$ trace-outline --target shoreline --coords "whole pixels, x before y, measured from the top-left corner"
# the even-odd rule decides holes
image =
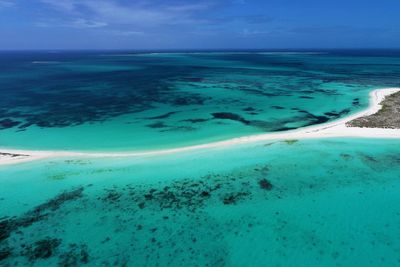
[[[400,88],[386,88],[374,90],[370,93],[370,102],[369,107],[365,110],[344,118],[331,122],[278,133],[269,133],[239,137],[227,140],[197,145],[168,149],[148,151],[118,152],[84,152],[52,151],[21,150],[13,149],[0,149],[0,165],[8,165],[44,159],[60,157],[91,157],[95,158],[118,157],[130,157],[153,156],[177,153],[202,149],[223,147],[262,141],[275,140],[300,139],[322,138],[345,137],[374,138],[400,138],[400,129],[372,128],[347,127],[346,123],[363,116],[368,116],[377,113],[382,107],[381,103],[387,96],[400,91]]]

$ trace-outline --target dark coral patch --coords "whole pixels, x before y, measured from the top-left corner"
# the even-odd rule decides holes
[[[144,118],[147,119],[153,120],[156,119],[163,119],[168,118],[173,115],[179,112],[175,111],[174,112],[170,112],[157,116]]]
[[[352,105],[355,106],[359,106],[360,104],[360,99],[358,98],[354,98],[352,102]]]
[[[250,193],[248,192],[236,192],[238,193],[234,193],[226,195],[223,199],[223,203],[226,205],[230,205],[235,204],[240,200],[242,200],[246,197],[250,195]]]
[[[181,96],[174,99],[172,104],[176,106],[180,106],[195,105],[203,105],[206,100],[210,100],[213,98],[209,97],[205,97],[198,95],[193,95],[189,97],[185,97]]]
[[[259,182],[259,185],[261,189],[267,190],[269,190],[267,191],[272,190],[273,186],[271,182],[264,178],[265,179],[261,179]]]
[[[219,112],[217,113],[212,113],[213,118],[216,119],[231,120],[240,122],[246,125],[249,125],[250,123],[251,122],[247,120],[240,116],[240,115],[232,113],[226,112]]]
[[[326,112],[323,114],[329,117],[336,118],[338,118],[349,113],[352,110],[348,109],[343,109],[342,111],[338,112],[333,111],[331,112]]]
[[[190,82],[202,82],[204,79],[200,77],[184,77],[186,78],[181,78],[181,81]]]
[[[50,211],[55,211],[59,209],[64,203],[75,200],[81,197],[84,189],[83,187],[80,187],[71,191],[64,192],[52,199],[42,204],[27,212],[19,217],[15,218],[11,218],[0,221],[0,242],[8,238],[11,233],[19,229],[19,228],[31,226],[33,224],[46,218]]]
[[[61,255],[60,254],[59,261],[59,265],[62,266],[80,266],[83,264],[87,264],[89,261],[89,254],[87,245],[83,244],[79,245],[75,244],[70,244],[69,246],[69,250]]]
[[[157,129],[170,127],[168,126],[163,122],[156,122],[154,123],[153,123],[146,125],[147,127]]]
[[[30,260],[45,259],[51,257],[55,252],[57,248],[61,243],[61,239],[49,238],[48,238],[41,240],[37,241],[32,245],[27,247],[24,253]]]
[[[198,123],[200,123],[208,121],[210,119],[204,119],[198,118],[200,119],[190,119],[182,120],[182,122]]]
[[[248,107],[241,110],[248,112],[256,111],[256,109],[252,107]]]
[[[12,255],[12,251],[11,249],[7,247],[8,248],[4,248],[0,249],[0,262],[6,259]]]
[[[12,128],[19,125],[20,124],[22,123],[20,121],[16,121],[9,119],[2,119],[4,120],[0,120],[0,130],[3,129],[7,129]]]
[[[271,106],[271,108],[279,110],[281,110],[286,109],[284,107],[280,106]]]

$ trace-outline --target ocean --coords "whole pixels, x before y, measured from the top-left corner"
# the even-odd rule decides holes
[[[400,193],[400,139],[327,138],[321,139],[268,141],[160,155],[116,158],[55,158],[12,165],[0,166],[0,266],[314,266],[395,266],[400,264]],[[0,89],[5,97],[0,98],[0,148],[77,150],[81,151],[131,151],[177,147],[260,133],[279,131],[331,121],[361,110],[368,106],[368,94],[372,89],[397,86],[400,72],[400,53],[396,51],[354,51],[293,52],[220,52],[163,53],[133,52],[28,52],[4,53],[0,55]]]
[[[89,52],[0,52],[0,87],[4,97],[0,98],[0,147],[31,149],[77,150],[87,151],[98,150],[149,150],[199,144],[236,137],[275,131],[283,131],[331,121],[363,109],[368,105],[368,92],[377,88],[398,86],[400,73],[400,51],[340,51],[308,52],[297,53],[279,52],[197,52],[187,53]]]

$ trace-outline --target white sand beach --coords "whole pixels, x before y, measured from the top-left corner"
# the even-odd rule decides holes
[[[282,140],[295,139],[318,138],[348,137],[367,138],[400,138],[400,129],[365,128],[347,127],[346,123],[357,118],[370,115],[379,111],[382,107],[380,104],[386,96],[400,91],[400,88],[388,88],[375,90],[370,93],[370,106],[365,110],[356,114],[331,122],[313,126],[301,128],[295,130],[276,133],[271,133],[256,135],[246,136],[223,141],[215,142],[199,145],[170,149],[148,151],[116,152],[97,152],[93,153],[89,152],[51,151],[43,151],[4,149],[0,148],[0,165],[7,165],[42,159],[60,157],[132,157],[151,156],[176,153],[180,152],[196,150],[229,146],[248,143],[271,140]]]

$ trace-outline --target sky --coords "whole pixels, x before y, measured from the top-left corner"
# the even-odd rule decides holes
[[[242,49],[343,48],[400,48],[400,0],[218,0],[195,1],[191,0],[20,0],[0,0],[0,50],[59,49]]]

